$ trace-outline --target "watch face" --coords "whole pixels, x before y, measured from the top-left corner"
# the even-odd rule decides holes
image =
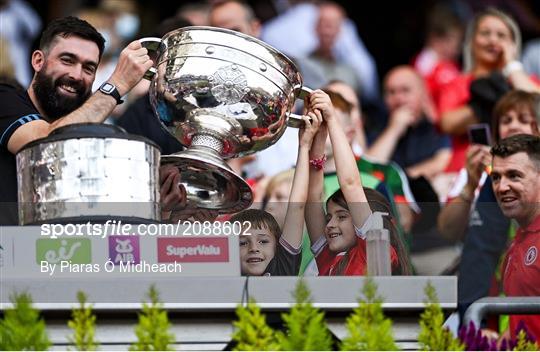
[[[107,93],[111,93],[114,89],[115,88],[112,84],[108,83],[104,83],[101,87],[101,90]]]

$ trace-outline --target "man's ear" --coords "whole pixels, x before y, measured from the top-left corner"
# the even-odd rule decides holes
[[[35,50],[32,54],[31,62],[33,69],[37,72],[41,71],[42,67],[44,66],[45,60],[45,54],[43,51],[39,50]]]

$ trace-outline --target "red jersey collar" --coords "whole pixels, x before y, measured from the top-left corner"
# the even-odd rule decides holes
[[[517,232],[517,235],[522,236],[531,233],[539,233],[540,231],[540,213],[527,227],[523,228],[519,228]]]

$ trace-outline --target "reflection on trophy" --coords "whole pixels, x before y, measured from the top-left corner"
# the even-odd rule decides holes
[[[171,164],[180,170],[182,183],[186,189],[189,206],[217,210],[221,213],[234,213],[250,206],[253,198],[249,185],[226,164],[225,159],[245,156],[269,147],[281,137],[288,125],[298,127],[302,120],[291,112],[297,98],[302,98],[310,91],[302,86],[302,78],[293,62],[277,50],[257,39],[235,31],[211,27],[187,27],[170,32],[162,38],[141,38],[141,44],[156,54],[156,66],[146,74],[152,78],[150,97],[154,111],[167,131],[187,147],[185,151],[162,157],[161,164]]]

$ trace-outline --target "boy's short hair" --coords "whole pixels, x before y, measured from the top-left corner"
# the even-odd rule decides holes
[[[64,38],[71,36],[75,36],[94,42],[98,47],[100,60],[104,50],[105,40],[101,34],[88,22],[72,16],[66,16],[68,17],[58,18],[50,22],[42,34],[39,46],[40,50],[47,52],[55,40],[58,35]]]
[[[230,218],[230,223],[238,222],[242,223],[246,221],[251,223],[252,227],[258,229],[267,228],[274,236],[277,241],[281,235],[281,230],[278,223],[273,216],[269,213],[263,210],[257,209],[247,209],[236,214]]]

